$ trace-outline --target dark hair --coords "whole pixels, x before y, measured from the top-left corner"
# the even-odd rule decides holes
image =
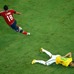
[[[6,5],[4,5],[3,9],[6,10],[8,10],[8,6]]]
[[[72,61],[73,62],[74,64],[74,61]]]

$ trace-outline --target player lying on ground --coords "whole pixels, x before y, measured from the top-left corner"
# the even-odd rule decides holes
[[[50,52],[42,48],[41,47],[41,51],[46,53],[50,58],[50,59],[46,61],[40,60],[35,60],[35,58],[32,62],[32,64],[39,63],[44,65],[48,65],[46,66],[53,64],[54,63],[59,64],[63,64],[61,65],[68,67],[66,66],[70,66],[74,67],[74,61],[72,61],[72,56],[71,52],[70,52],[64,56],[58,55],[59,54],[55,55],[51,54]]]
[[[13,9],[9,10],[7,5],[4,5],[3,9],[5,10],[1,12],[0,11],[0,16],[2,16],[8,25],[17,32],[19,32],[26,35],[30,35],[31,34],[23,30],[22,29],[21,27],[17,26],[17,23],[13,16],[13,14],[22,14],[18,12],[17,12],[14,10]]]

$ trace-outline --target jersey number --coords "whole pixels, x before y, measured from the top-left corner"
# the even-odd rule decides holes
[[[9,21],[13,20],[13,16],[12,15],[8,15],[7,18]]]

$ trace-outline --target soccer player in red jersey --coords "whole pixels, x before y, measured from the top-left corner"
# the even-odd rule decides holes
[[[13,10],[9,10],[7,5],[4,5],[3,9],[5,10],[1,12],[0,11],[0,16],[2,16],[8,25],[17,32],[19,32],[26,35],[30,35],[30,33],[25,31],[19,26],[17,26],[17,23],[13,16],[13,14],[18,14],[18,15],[22,13],[16,12],[16,11],[12,9]]]

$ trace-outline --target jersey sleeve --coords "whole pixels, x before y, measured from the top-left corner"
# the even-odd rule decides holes
[[[14,11],[13,11],[15,15],[16,13],[15,9]]]
[[[16,11],[14,10],[9,10],[13,13],[16,14]]]

